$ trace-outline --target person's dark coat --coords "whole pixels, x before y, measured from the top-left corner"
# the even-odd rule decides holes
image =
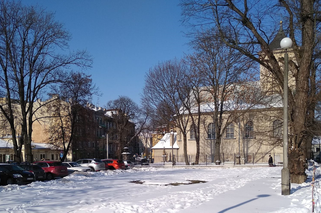
[[[271,155],[269,157],[268,164],[269,162],[269,166],[273,166],[273,159]]]

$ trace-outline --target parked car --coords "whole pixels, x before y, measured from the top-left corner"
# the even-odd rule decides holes
[[[124,160],[123,163],[124,161],[125,167],[126,169],[130,169],[134,167],[134,163],[128,160]]]
[[[149,161],[145,158],[141,159],[141,165],[149,165]]]
[[[44,170],[38,165],[30,164],[20,164],[19,166],[25,170],[33,173],[35,177],[35,180],[39,180],[41,181],[46,179],[46,174]]]
[[[62,162],[58,161],[39,161],[34,163],[39,166],[44,170],[46,175],[46,179],[49,180],[53,179],[56,177],[64,177],[68,175],[68,172],[67,167],[62,165]]]
[[[20,167],[19,166],[6,163],[0,163],[0,181],[1,185],[14,184],[27,184],[33,182],[35,179],[35,177],[33,173],[27,171]]]
[[[90,167],[82,166],[76,162],[63,162],[62,164],[67,167],[68,172],[71,173],[78,171],[79,172],[86,172],[91,171],[91,168]]]
[[[96,158],[91,158],[93,159],[81,159],[77,161],[76,162],[82,166],[85,166],[90,168],[92,172],[93,171],[98,171],[105,170],[105,165],[101,160]]]
[[[105,164],[105,168],[108,169],[112,170],[119,169],[124,169],[126,168],[124,162],[122,160],[114,159],[102,159],[102,160]]]
[[[19,165],[19,163],[12,160],[10,160],[8,161],[4,162],[10,164],[15,165]]]

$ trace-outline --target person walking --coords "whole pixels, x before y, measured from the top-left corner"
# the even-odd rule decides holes
[[[268,163],[271,168],[273,165],[273,159],[271,155],[269,155],[269,158]]]

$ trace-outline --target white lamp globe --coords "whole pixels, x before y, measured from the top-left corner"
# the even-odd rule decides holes
[[[281,40],[280,45],[282,49],[286,49],[291,48],[292,44],[292,40],[288,37],[286,37]]]

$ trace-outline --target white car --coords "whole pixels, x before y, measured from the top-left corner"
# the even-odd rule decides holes
[[[105,163],[100,160],[102,159],[93,158],[89,158],[91,159],[84,159],[76,160],[78,161],[76,162],[82,166],[88,167],[91,168],[91,171],[101,171],[106,170],[105,165]]]
[[[134,163],[128,160],[124,160],[123,163],[124,161],[125,167],[126,169],[130,169],[134,167]]]
[[[63,165],[66,166],[69,173],[76,172],[76,171],[81,172],[86,172],[91,171],[91,168],[89,167],[82,166],[79,164],[75,162],[62,162]]]

